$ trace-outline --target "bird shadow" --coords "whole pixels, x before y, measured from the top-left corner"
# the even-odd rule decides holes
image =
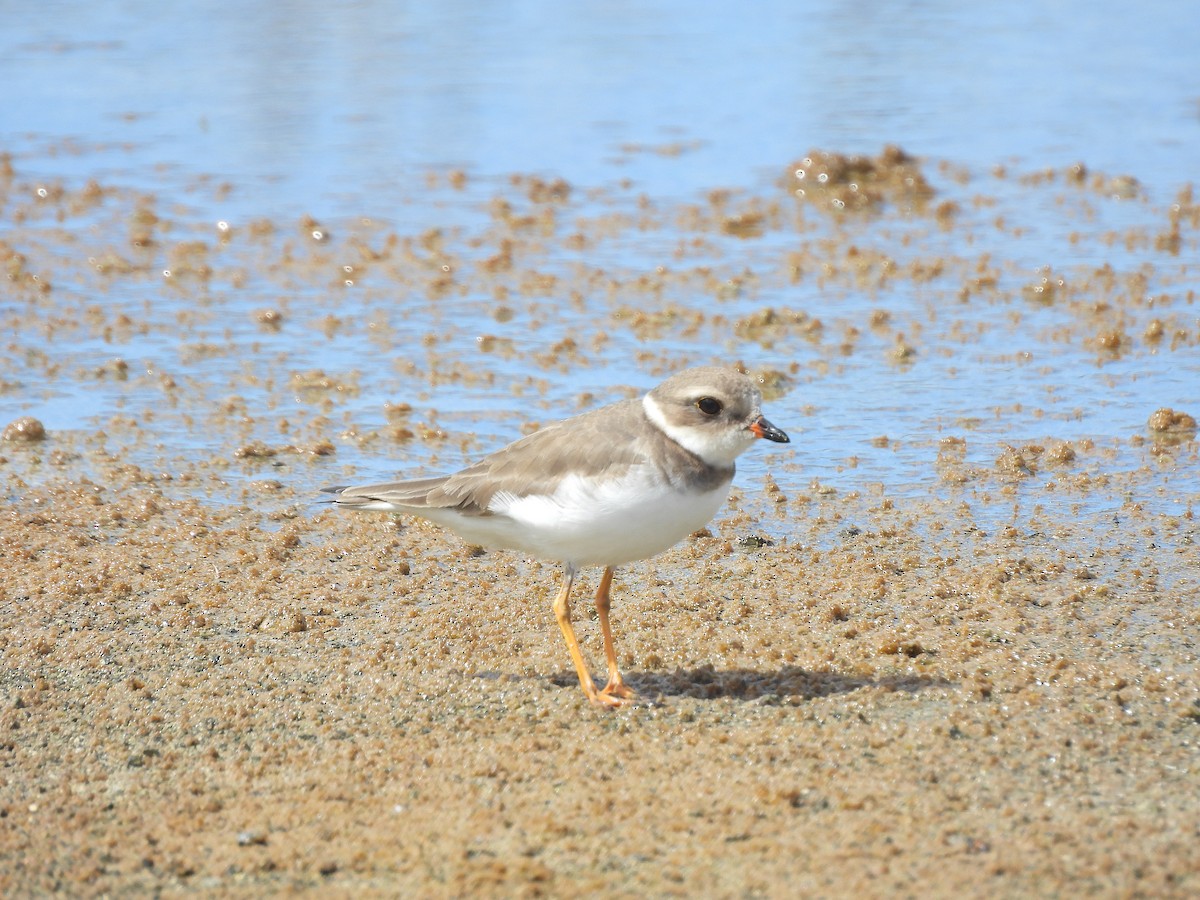
[[[638,694],[641,701],[681,697],[708,700],[724,699],[748,702],[758,701],[807,700],[871,688],[912,693],[923,689],[955,686],[956,682],[933,676],[896,674],[875,678],[847,675],[829,671],[812,671],[793,665],[771,670],[741,668],[719,669],[709,664],[694,668],[669,671],[637,671],[626,673],[625,680]],[[551,682],[559,686],[578,688],[578,680],[573,670],[552,675]]]

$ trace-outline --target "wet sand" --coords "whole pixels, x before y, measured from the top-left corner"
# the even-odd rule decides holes
[[[662,556],[618,572],[613,615],[619,657],[643,703],[612,713],[587,706],[549,609],[559,569],[509,553],[480,553],[428,524],[340,514],[312,503],[315,488],[347,477],[342,457],[355,448],[404,470],[410,450],[434,465],[481,449],[472,435],[449,434],[421,408],[379,410],[377,420],[346,422],[337,409],[364,377],[350,371],[281,375],[279,392],[305,398],[304,415],[245,402],[197,403],[186,372],[63,366],[49,355],[46,378],[90,384],[131,378],[162,393],[162,409],[126,409],[100,428],[58,429],[0,421],[0,651],[3,655],[0,731],[0,889],[7,895],[261,894],[559,896],[1047,896],[1188,897],[1200,892],[1198,527],[1194,517],[1198,408],[1146,412],[1144,427],[1108,441],[979,442],[966,426],[928,437],[928,491],[896,490],[873,479],[850,491],[776,472],[739,476],[732,502],[707,529]],[[440,267],[472,254],[482,281],[503,273],[521,288],[490,289],[501,305],[554,292],[520,261],[533,245],[585,247],[596,235],[555,227],[554,203],[569,186],[523,183],[532,211],[498,210],[490,245],[461,248],[452,234],[358,246],[362,261],[419,288],[428,303],[460,289]],[[75,327],[157,334],[160,315],[53,302],[38,276],[54,258],[65,286],[78,234],[50,225],[6,256],[11,289],[21,298],[8,317],[11,349]],[[1102,287],[1100,276],[1051,301],[1082,311],[1062,342],[1096,341],[1096,353],[1194,353],[1198,338],[1191,301],[1146,325],[1141,296]],[[107,296],[143,282],[159,258],[133,264],[146,246],[172,256],[182,298],[199,297],[221,244],[186,245],[113,192],[105,206],[132,223],[100,275]],[[635,332],[652,369],[654,329],[690,327],[681,311],[615,319],[598,313],[574,286],[578,315],[598,317],[587,339],[517,361],[545,381],[600,353],[599,330]],[[872,189],[831,199],[892,206],[937,228],[954,226],[961,212],[921,195],[908,161],[880,156]],[[884,279],[877,258],[833,233],[790,261],[796,277],[851,283]],[[775,227],[773,201],[713,199],[710,207],[655,213],[713,235],[747,236]],[[929,328],[918,334],[865,309],[859,335],[825,334],[831,366],[874,328],[901,367],[907,356],[956,346]],[[335,268],[265,224],[246,252],[278,281]],[[499,338],[475,361],[428,355],[417,361],[431,390],[495,375]],[[808,317],[772,311],[736,323],[768,344],[819,333]],[[283,299],[242,322],[268,336],[315,311]],[[983,256],[948,262],[976,298],[993,290]],[[758,372],[775,390],[768,413],[781,427],[796,371]],[[593,666],[601,664],[598,624],[582,599],[577,628]],[[155,421],[192,417],[194,432],[159,451]],[[1181,243],[1194,249],[1196,208],[1183,206]],[[909,264],[886,278],[923,285],[930,271]],[[85,192],[60,196],[58,208],[90,210]],[[1164,272],[1180,270],[1169,246],[1156,251]],[[843,165],[842,187],[874,176]],[[596,219],[595,232],[646,225]],[[37,393],[27,375],[4,390]],[[578,597],[595,588],[598,572],[586,572]]]

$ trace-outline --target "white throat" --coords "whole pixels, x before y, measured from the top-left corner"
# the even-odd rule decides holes
[[[749,431],[735,426],[709,429],[677,425],[670,422],[660,406],[650,394],[643,396],[642,404],[648,419],[671,439],[709,465],[724,468],[731,466],[739,455],[754,441],[754,435]]]

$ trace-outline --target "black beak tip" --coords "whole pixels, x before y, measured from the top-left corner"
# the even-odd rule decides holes
[[[769,422],[765,417],[760,416],[751,424],[750,429],[757,437],[769,440],[778,443],[790,443],[790,439],[786,433]]]

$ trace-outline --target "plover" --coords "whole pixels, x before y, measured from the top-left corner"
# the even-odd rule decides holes
[[[759,438],[786,444],[790,438],[761,414],[761,394],[750,377],[718,366],[682,370],[639,399],[621,401],[550,425],[515,442],[454,474],[387,483],[326,488],[339,508],[416,515],[451,530],[469,542],[491,548],[516,550],[541,559],[563,563],[564,570],[553,608],[584,693],[593,704],[616,708],[636,697],[619,672],[609,620],[611,583],[615,567],[659,554],[707,524],[727,498],[738,456]],[[605,567],[595,598],[608,670],[608,682],[598,690],[589,672],[570,621],[570,593],[579,567]]]

